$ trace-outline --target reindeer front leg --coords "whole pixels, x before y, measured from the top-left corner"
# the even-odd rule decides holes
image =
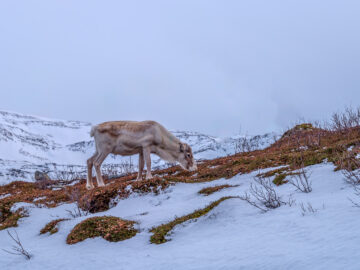
[[[142,180],[142,174],[144,167],[144,156],[143,151],[140,151],[139,156],[139,162],[138,175],[136,180]]]
[[[147,180],[150,179],[154,178],[153,177],[151,173],[151,163],[150,148],[146,147],[143,149],[143,153],[146,163],[147,170],[146,177]]]

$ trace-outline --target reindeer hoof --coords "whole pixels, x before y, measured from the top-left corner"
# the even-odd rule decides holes
[[[92,185],[86,185],[86,189],[90,190],[94,188],[94,186]]]

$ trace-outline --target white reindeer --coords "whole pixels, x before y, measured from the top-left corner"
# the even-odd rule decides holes
[[[96,151],[94,155],[87,160],[87,165],[88,171],[86,189],[93,189],[94,187],[92,180],[92,167],[95,167],[97,181],[99,188],[105,185],[101,173],[100,167],[107,156],[111,153],[125,156],[139,154],[139,167],[137,180],[141,179],[144,166],[144,157],[147,165],[146,179],[152,179],[151,168],[151,159],[150,154],[152,153],[169,162],[178,162],[183,169],[192,171],[197,170],[197,166],[193,156],[191,147],[187,144],[183,143],[158,123],[154,121],[145,121],[141,122],[129,121],[116,121],[112,122],[106,122],[92,127],[90,135],[95,138]]]

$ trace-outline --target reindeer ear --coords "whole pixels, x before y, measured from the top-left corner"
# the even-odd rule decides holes
[[[184,152],[184,147],[182,143],[179,143],[180,148],[180,152]]]

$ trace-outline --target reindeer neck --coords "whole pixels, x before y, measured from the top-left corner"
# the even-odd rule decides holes
[[[168,134],[164,134],[163,139],[163,143],[165,148],[171,151],[178,152],[179,150],[179,144],[182,142],[172,134],[170,133],[166,133]]]

